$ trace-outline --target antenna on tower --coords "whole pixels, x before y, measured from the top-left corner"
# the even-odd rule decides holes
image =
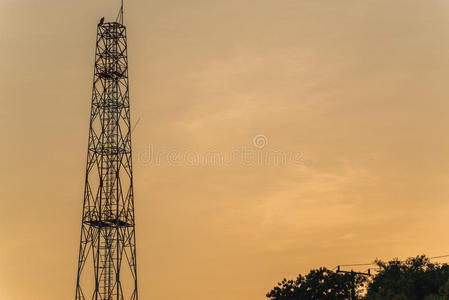
[[[124,13],[124,7],[123,0],[121,0],[121,4],[120,9],[118,15],[116,19],[116,23],[117,22],[123,25]]]

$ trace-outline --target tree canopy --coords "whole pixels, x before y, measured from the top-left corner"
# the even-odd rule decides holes
[[[281,282],[268,293],[267,296],[270,300],[297,300],[302,299],[339,300],[350,299],[352,290],[354,290],[357,296],[360,289],[366,281],[365,277],[351,273],[343,274],[338,273],[323,267],[323,268],[312,270],[305,276],[299,275],[296,280],[289,280],[285,279]]]
[[[272,289],[266,296],[271,300],[310,300],[314,299],[327,300],[353,299],[374,300],[386,299],[397,300],[449,300],[449,264],[432,263],[430,259],[424,255],[422,255],[402,261],[395,259],[387,262],[376,260],[377,271],[371,278],[353,273],[337,273],[324,267],[311,270],[306,276],[300,275],[294,280],[285,279]]]
[[[448,295],[449,265],[445,264],[432,263],[426,256],[422,255],[402,261],[395,259],[388,262],[384,262],[380,260],[375,260],[379,270],[368,287],[366,299],[372,300],[383,299],[403,299],[411,300],[434,299],[448,299]]]

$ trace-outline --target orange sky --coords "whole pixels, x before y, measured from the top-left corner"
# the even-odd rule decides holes
[[[405,257],[425,253],[431,256],[449,253],[445,230],[449,225],[449,141],[447,137],[449,101],[449,3],[445,0],[317,0],[133,1],[126,4],[133,123],[137,123],[133,138],[140,299],[177,300],[263,300],[265,294],[278,280],[324,265],[371,262],[375,258]],[[2,59],[0,78],[2,156],[0,227],[0,300],[54,300],[74,298],[79,239],[96,25],[101,16],[114,17],[119,1],[60,1],[0,0],[0,52]],[[212,150],[226,155],[242,148],[264,154],[280,151],[287,154],[303,152],[304,165],[290,161],[277,165],[236,160],[224,166],[205,164],[190,166],[187,161],[150,163],[145,155],[150,147],[163,154],[172,151],[201,155]],[[268,144],[259,150],[252,143],[258,133],[267,137]]]

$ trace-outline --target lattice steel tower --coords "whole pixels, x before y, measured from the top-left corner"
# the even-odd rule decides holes
[[[75,299],[110,300],[138,299],[134,206],[130,111],[129,98],[126,28],[123,24],[123,2],[119,14],[115,22],[105,22],[101,20],[97,27],[96,50],[88,144],[81,234]]]

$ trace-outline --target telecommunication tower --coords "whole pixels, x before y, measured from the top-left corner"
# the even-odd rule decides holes
[[[135,225],[131,136],[126,28],[123,24],[123,0],[117,19],[112,22],[105,22],[103,17],[97,27],[96,46],[88,144],[81,232],[75,299],[80,300],[90,299],[95,300],[138,300]]]

